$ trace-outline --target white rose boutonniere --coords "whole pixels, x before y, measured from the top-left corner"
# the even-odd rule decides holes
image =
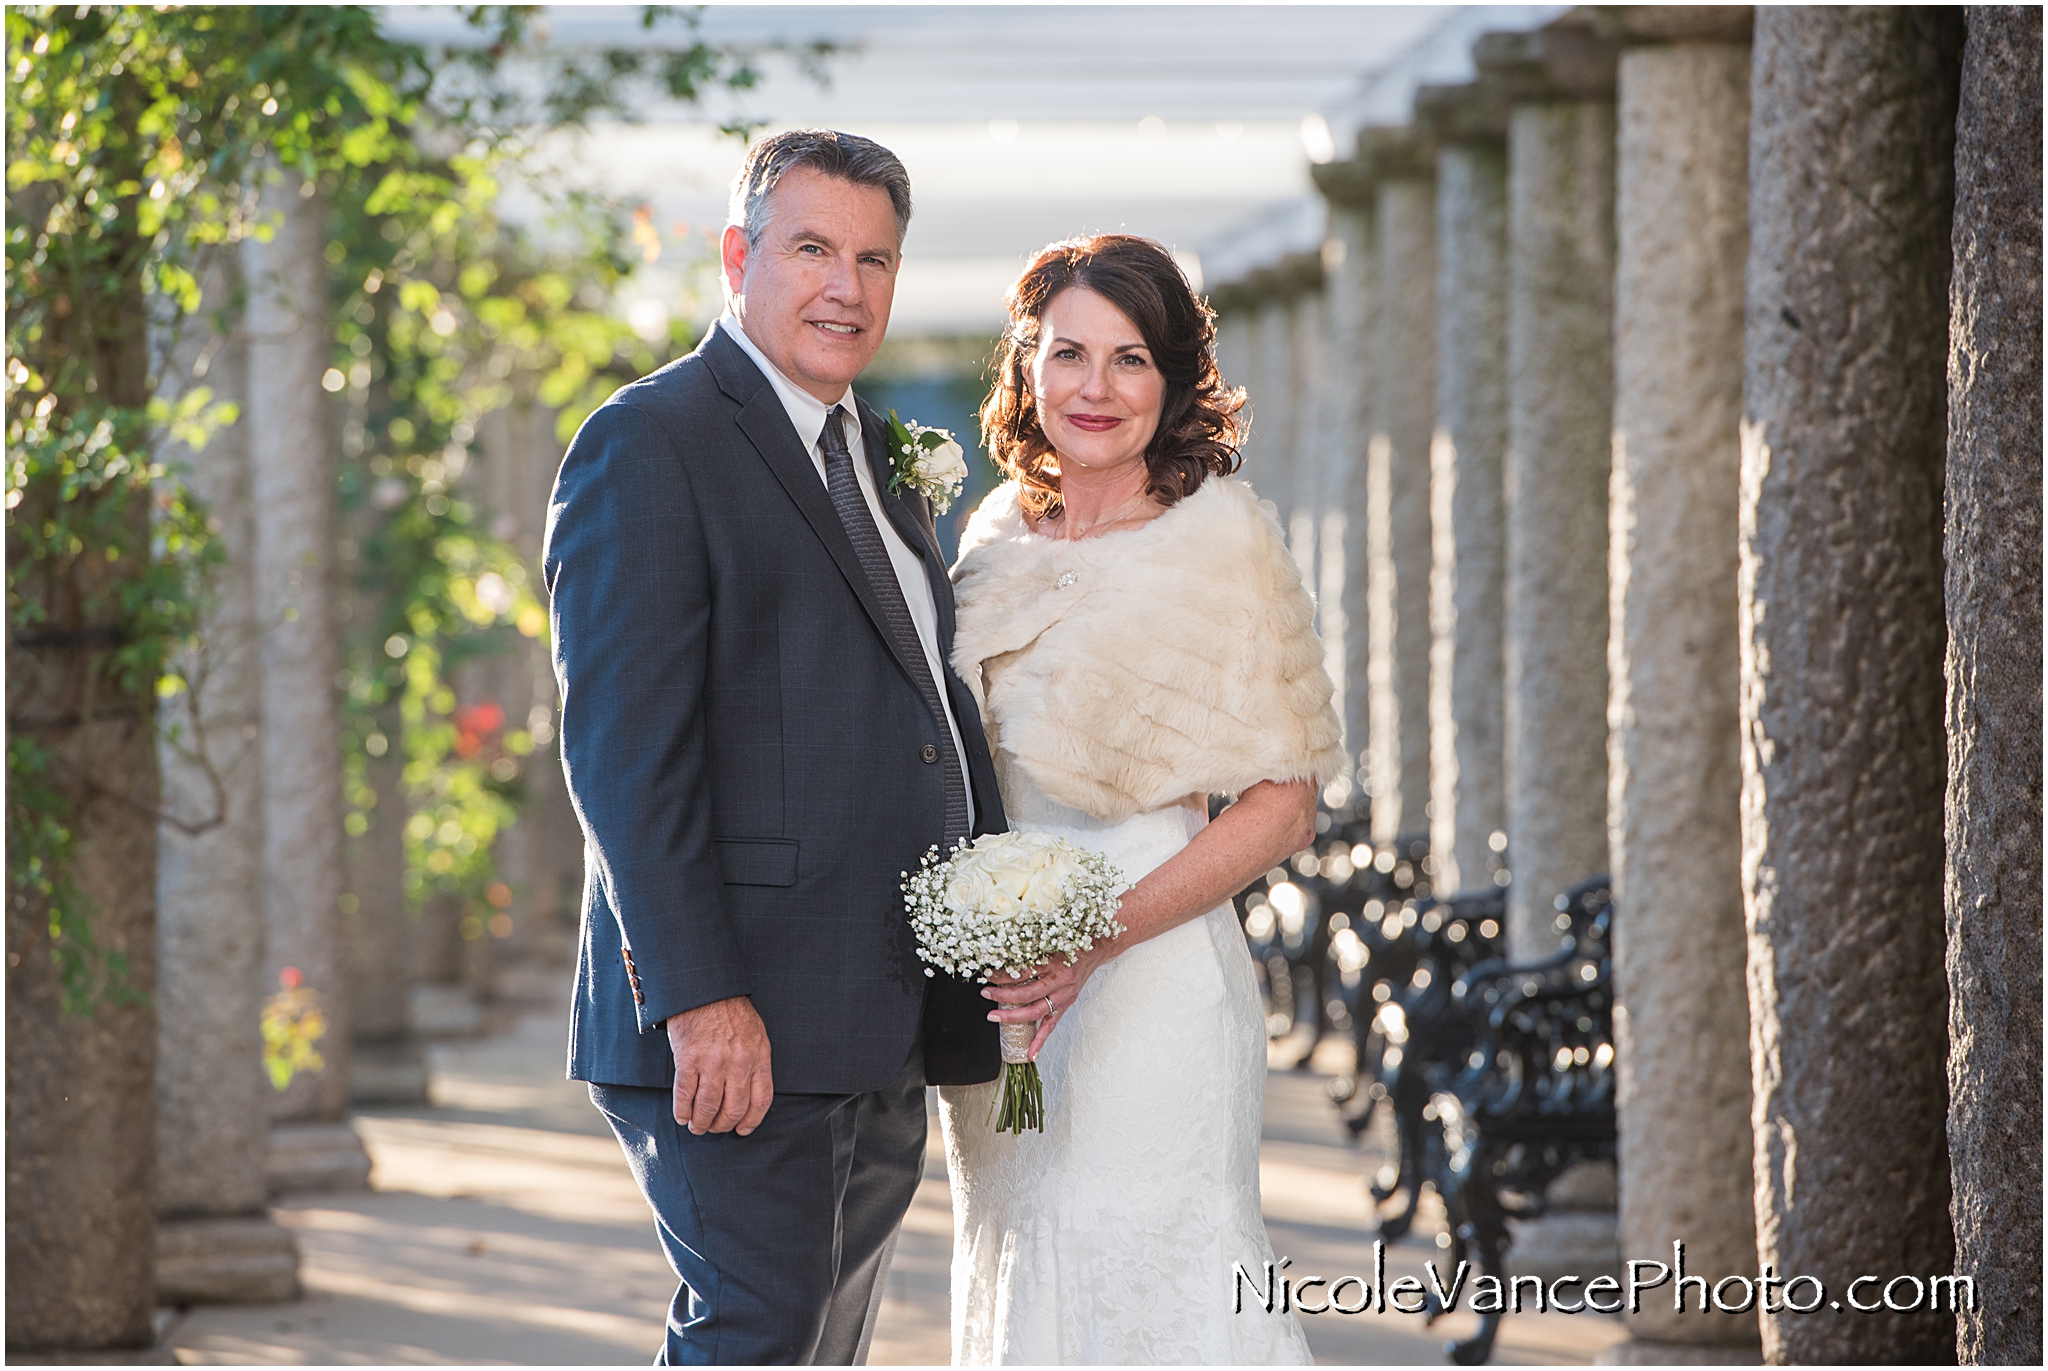
[[[968,471],[962,448],[947,429],[927,427],[916,422],[902,420],[892,408],[887,421],[893,475],[888,488],[891,494],[906,485],[926,497],[936,513],[944,514],[963,486]]]

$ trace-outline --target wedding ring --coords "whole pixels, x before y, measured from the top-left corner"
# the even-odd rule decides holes
[[[1053,998],[1049,993],[1046,997],[1046,1002],[1049,1013],[1058,1013],[1057,1007],[1054,1004]]]

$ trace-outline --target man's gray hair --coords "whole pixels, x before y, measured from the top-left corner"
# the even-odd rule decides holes
[[[803,166],[856,185],[884,190],[890,196],[897,223],[899,248],[913,212],[909,180],[901,161],[888,149],[870,139],[834,130],[813,128],[785,131],[752,145],[733,183],[729,197],[728,222],[742,227],[750,248],[757,247],[770,219],[769,196],[788,171]]]

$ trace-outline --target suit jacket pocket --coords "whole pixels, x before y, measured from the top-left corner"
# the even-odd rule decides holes
[[[725,884],[785,887],[792,886],[796,879],[799,843],[795,840],[777,839],[715,838],[715,846]]]

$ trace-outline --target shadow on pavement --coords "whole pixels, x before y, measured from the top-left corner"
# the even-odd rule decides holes
[[[199,1306],[181,1315],[168,1336],[180,1362],[194,1364],[647,1364],[657,1346],[673,1282],[619,1149],[580,1085],[561,1079],[566,1014],[547,1008],[529,1011],[498,1037],[434,1046],[431,1107],[366,1110],[354,1119],[374,1163],[369,1192],[290,1196],[274,1212],[301,1239],[305,1298],[284,1306]],[[1274,1071],[1269,1076],[1261,1173],[1264,1204],[1276,1254],[1293,1259],[1292,1272],[1335,1276],[1371,1272],[1371,1219],[1362,1180],[1381,1163],[1375,1143],[1363,1157],[1346,1143],[1316,1074]],[[943,1364],[947,1359],[951,1210],[936,1119],[924,1179],[903,1229],[870,1359],[873,1364]],[[1442,1364],[1444,1340],[1467,1333],[1476,1316],[1457,1314],[1428,1329],[1413,1315],[1332,1313],[1304,1317],[1312,1349],[1321,1363]],[[1553,1314],[1505,1320],[1495,1360],[1501,1363],[1584,1363],[1624,1334],[1612,1318]],[[1426,1206],[1417,1233],[1388,1249],[1388,1277],[1420,1273],[1442,1215]]]

